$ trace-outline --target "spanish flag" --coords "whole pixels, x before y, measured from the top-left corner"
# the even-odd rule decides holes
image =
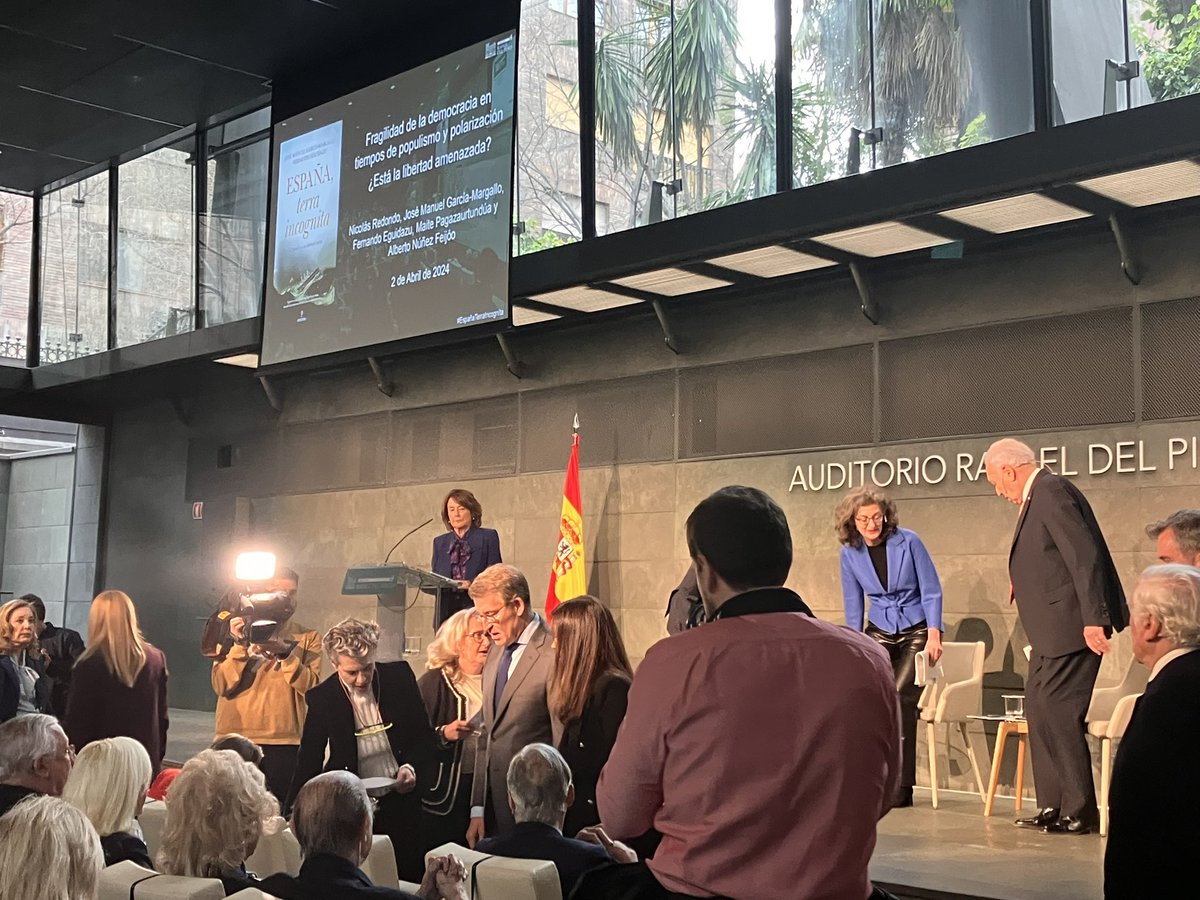
[[[574,422],[573,443],[566,474],[560,522],[560,533],[553,560],[546,603],[546,613],[549,617],[559,604],[587,593],[584,559],[583,525],[579,475],[579,451],[578,416]]]

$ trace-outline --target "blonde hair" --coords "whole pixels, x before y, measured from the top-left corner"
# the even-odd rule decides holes
[[[278,802],[266,788],[263,773],[230,750],[204,750],[187,762],[168,789],[166,818],[156,862],[162,873],[194,877],[216,877],[236,871],[254,851],[265,828],[279,813]]]
[[[0,819],[0,897],[28,900],[95,900],[104,859],[99,837],[83,813],[61,799],[45,795],[36,795],[20,801]]]
[[[479,618],[478,614],[472,609],[464,609],[457,612],[443,622],[427,649],[426,669],[431,670],[444,670],[452,681],[457,680],[459,673],[458,659],[459,655],[458,647],[471,626],[471,620]]]
[[[28,608],[33,614],[36,623],[37,614],[31,602],[21,599],[13,599],[0,606],[0,654],[9,655],[22,649],[32,656],[40,654],[39,646],[36,635],[36,627],[34,640],[28,645],[19,648],[12,641],[14,630],[10,623],[11,617],[21,608]]]
[[[144,746],[135,739],[122,736],[96,741],[87,745],[80,751],[63,791],[63,799],[84,813],[101,837],[130,832],[134,829],[134,819],[151,783],[152,771],[151,761]]]
[[[109,590],[96,595],[89,612],[87,648],[81,655],[76,664],[96,655],[102,657],[110,673],[128,687],[132,687],[146,663],[146,642],[140,630],[135,607],[131,598],[122,591]]]
[[[328,658],[336,667],[339,656],[346,656],[358,660],[374,655],[377,650],[381,631],[380,627],[375,623],[362,621],[354,618],[346,618],[330,628],[323,638],[323,648]]]

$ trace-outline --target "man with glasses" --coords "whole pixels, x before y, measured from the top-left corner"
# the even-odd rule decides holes
[[[26,797],[41,794],[60,797],[74,763],[75,753],[65,733],[54,717],[43,714],[29,714],[16,717],[0,725],[0,816]]]
[[[562,725],[552,718],[546,695],[554,661],[551,635],[543,619],[531,609],[529,585],[524,575],[515,567],[501,563],[484,570],[472,583],[469,592],[478,616],[487,623],[494,645],[489,652],[483,672],[483,706],[485,733],[477,751],[468,842],[473,847],[481,837],[508,833],[516,823],[507,802],[506,780],[509,764],[518,751],[532,743],[558,744]]]

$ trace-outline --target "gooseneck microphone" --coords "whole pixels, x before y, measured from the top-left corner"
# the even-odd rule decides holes
[[[430,517],[429,519],[407,532],[391,549],[385,557],[383,564],[387,564],[391,556],[408,537],[420,530],[434,521],[434,517]]]

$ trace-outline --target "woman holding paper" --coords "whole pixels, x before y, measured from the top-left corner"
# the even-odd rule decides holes
[[[482,709],[482,670],[492,643],[487,623],[472,610],[457,611],[442,624],[427,651],[426,671],[417,681],[440,750],[437,781],[423,797],[424,834],[427,849],[451,842],[465,845],[470,816],[470,802],[478,737],[474,723]]]
[[[841,544],[841,577],[847,626],[864,632],[883,647],[891,658],[901,705],[903,747],[901,780],[893,806],[912,806],[912,788],[915,781],[917,704],[922,689],[915,683],[916,655],[925,649],[932,664],[941,657],[942,591],[938,575],[926,548],[916,533],[899,527],[895,504],[874,487],[862,486],[850,492],[839,504],[835,513],[835,529]]]

